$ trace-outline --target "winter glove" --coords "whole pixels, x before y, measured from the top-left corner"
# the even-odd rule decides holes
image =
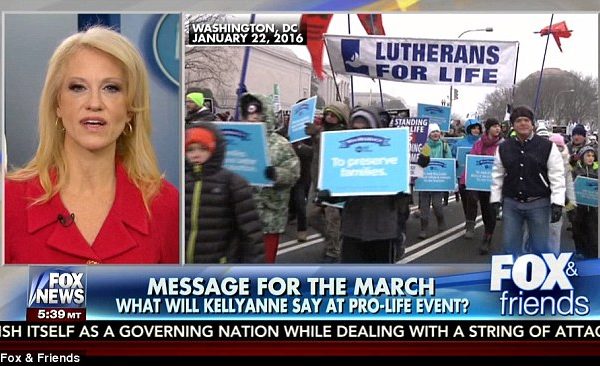
[[[576,210],[569,210],[571,211],[567,211],[567,217],[570,223],[573,224],[575,222],[577,214]]]
[[[427,144],[425,144],[422,148],[420,152],[420,154],[424,155],[426,157],[430,157],[431,153],[431,149],[429,145]]]
[[[553,203],[552,205],[551,203],[551,223],[555,223],[559,221],[562,215],[562,211],[563,207],[559,205]]]
[[[491,207],[493,211],[495,217],[496,216],[497,216],[500,211],[502,206],[501,202],[493,202],[495,203],[491,203]]]
[[[578,155],[579,154],[571,154],[569,158],[569,163],[571,166],[575,166],[578,160],[579,160]]]
[[[273,166],[267,166],[265,170],[265,176],[269,179],[273,181],[276,181],[277,177],[276,168]]]
[[[424,155],[422,152],[418,157],[417,163],[420,167],[424,168],[428,166],[430,162],[430,158],[428,155]]]
[[[305,128],[304,130],[307,135],[311,136],[318,135],[320,131],[320,127],[313,123],[307,123],[305,124]]]
[[[324,190],[319,190],[317,194],[317,199],[319,202],[323,201],[327,201],[331,198],[331,194],[330,190],[326,189]]]
[[[576,207],[576,206],[573,202],[569,202],[565,205],[565,209],[567,213],[575,209]]]

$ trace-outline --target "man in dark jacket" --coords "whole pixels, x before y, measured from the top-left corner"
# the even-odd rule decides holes
[[[341,263],[392,263],[394,259],[395,243],[401,235],[399,231],[399,201],[397,195],[388,195],[384,196],[350,196],[345,198],[345,205],[342,211],[341,230],[342,240]],[[353,109],[349,119],[349,128],[354,129],[363,129],[384,128],[388,127],[389,122],[379,108],[375,107]],[[318,193],[318,198],[326,200],[332,200],[327,189]]]
[[[529,233],[528,246],[534,254],[549,253],[553,251],[548,242],[549,223],[558,221],[562,214],[562,209],[565,204],[565,185],[563,159],[555,144],[546,139],[534,134],[534,115],[530,108],[523,105],[512,110],[510,120],[516,133],[515,137],[507,139],[498,147],[494,160],[490,201],[496,212],[503,204],[503,246],[505,253],[517,256],[522,254],[523,223],[527,223]]]
[[[579,159],[579,150],[586,145],[586,138],[587,132],[584,126],[578,123],[573,129],[571,133],[571,141],[567,145],[568,150],[570,157],[569,162],[572,167],[575,168]]]
[[[185,221],[186,263],[264,263],[264,249],[261,224],[254,200],[252,188],[244,178],[222,167],[225,155],[226,142],[216,126],[209,122],[202,122],[186,130]]]

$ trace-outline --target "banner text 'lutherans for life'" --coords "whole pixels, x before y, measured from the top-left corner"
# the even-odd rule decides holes
[[[334,72],[381,79],[408,82],[455,85],[510,86],[514,84],[518,46],[518,42],[490,41],[442,40],[432,39],[413,39],[386,37],[366,37],[326,35],[327,46]]]

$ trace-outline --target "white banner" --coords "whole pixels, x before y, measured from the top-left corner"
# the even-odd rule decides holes
[[[514,82],[518,49],[518,42],[494,41],[419,39],[400,38],[379,36],[357,36],[325,35],[327,47],[333,69],[337,73],[405,82],[456,85],[500,86],[507,87],[512,86]]]

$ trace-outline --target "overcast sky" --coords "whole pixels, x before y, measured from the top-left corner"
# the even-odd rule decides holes
[[[520,42],[517,72],[517,83],[533,72],[540,70],[547,38],[533,33],[549,25],[551,14],[414,14],[400,13],[402,14],[383,14],[383,22],[387,36],[415,38],[455,39],[465,30],[493,27],[493,32],[470,32],[463,35],[460,39],[506,41],[516,41]],[[570,38],[561,40],[563,52],[560,52],[552,37],[549,42],[545,68],[558,68],[570,71],[577,71],[585,75],[598,76],[598,14],[569,14],[563,13],[554,15],[553,23],[564,21],[573,32]],[[382,81],[383,92],[395,96],[401,96],[410,105],[415,107],[417,103],[440,104],[441,100],[449,94],[448,85],[421,84],[387,81]],[[476,111],[478,103],[482,101],[486,94],[493,92],[494,88],[475,86],[458,86],[460,99],[453,101],[453,112],[463,116]],[[347,14],[335,14],[327,32],[334,34],[348,34]],[[355,91],[368,92],[372,89],[374,96],[379,90],[378,83],[368,78],[354,77]],[[356,15],[350,15],[352,35],[362,35],[366,34]],[[309,53],[304,46],[289,47],[301,58],[310,61]]]

